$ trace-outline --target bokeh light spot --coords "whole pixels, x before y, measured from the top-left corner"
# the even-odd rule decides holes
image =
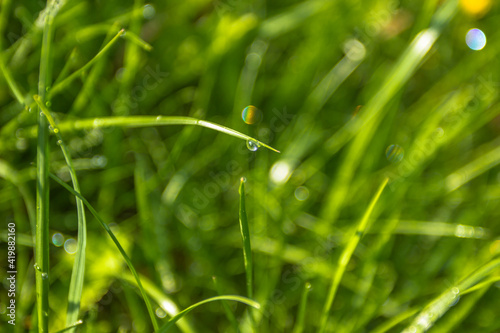
[[[69,254],[75,254],[77,250],[77,241],[71,237],[64,242],[64,247],[65,251]]]
[[[155,16],[156,12],[154,7],[150,4],[146,4],[143,9],[143,15],[145,19],[151,19]]]
[[[474,28],[474,29],[469,30],[466,35],[466,43],[470,49],[478,51],[478,50],[482,50],[485,47],[486,43],[486,37],[484,33],[479,29]]]
[[[460,4],[462,8],[466,13],[474,15],[482,15],[486,13],[490,8],[492,3],[491,0],[460,0]]]
[[[52,243],[57,247],[63,246],[65,237],[60,233],[54,233],[52,237]]]
[[[309,196],[309,191],[307,187],[303,186],[298,186],[300,187],[297,187],[294,193],[296,199],[300,201],[306,201]]]
[[[261,120],[262,116],[262,112],[257,108],[254,106],[250,105],[246,107],[245,107],[242,112],[242,117],[243,121],[247,124],[255,124],[259,122]]]

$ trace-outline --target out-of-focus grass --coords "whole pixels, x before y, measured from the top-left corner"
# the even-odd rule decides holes
[[[498,278],[500,183],[498,139],[500,130],[498,4],[491,1],[450,0],[421,2],[370,0],[358,2],[216,0],[152,3],[59,1],[49,14],[43,2],[3,1],[0,5],[0,209],[3,225],[16,221],[17,263],[16,327],[7,324],[8,293],[0,292],[0,331],[22,332],[47,326],[51,333],[65,328],[74,252],[71,247],[79,232],[75,194],[79,191],[98,218],[116,238],[114,245],[92,219],[88,221],[83,290],[80,299],[77,332],[153,331],[144,297],[148,296],[160,327],[180,317],[180,309],[224,295],[246,295],[261,305],[259,311],[229,300],[205,304],[177,322],[173,331],[194,332],[254,332],[319,331],[322,313],[326,332],[393,332],[431,329],[437,332],[494,332],[500,328],[495,311],[499,306]],[[35,189],[50,172],[66,182],[77,176],[80,188],[70,193],[56,184],[50,187],[48,224],[38,223],[39,238],[35,238],[35,219],[45,212],[36,210]],[[67,162],[45,119],[37,111],[33,95],[41,95],[63,135],[74,169]],[[390,181],[365,223],[364,238],[350,237],[385,177]],[[247,177],[245,201],[249,243],[242,242],[238,225],[241,176]],[[485,48],[476,52],[467,47],[464,35],[472,28],[479,28],[488,36]],[[6,286],[6,227],[1,227],[0,277]],[[240,111],[249,104],[260,111],[258,123],[243,122]],[[39,119],[42,132],[40,157],[51,156],[46,168],[36,157]],[[242,248],[247,254],[251,243],[252,270],[245,269]],[[335,287],[331,305],[323,312],[333,280]],[[261,144],[257,152],[247,149],[246,140]],[[45,303],[36,306],[36,287]],[[50,32],[43,20],[54,15]],[[282,153],[264,150],[263,141]],[[46,209],[46,199],[38,199],[39,206]],[[348,248],[349,261],[341,260]],[[184,125],[200,125],[217,131]]]

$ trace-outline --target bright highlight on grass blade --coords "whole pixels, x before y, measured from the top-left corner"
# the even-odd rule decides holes
[[[351,236],[338,261],[337,266],[327,298],[322,312],[320,324],[319,332],[324,332],[326,328],[330,310],[336,294],[336,292],[343,276],[346,268],[361,238],[366,231],[371,214],[382,193],[388,182],[388,178],[385,178],[366,210],[355,231]]]
[[[240,198],[239,216],[240,228],[243,244],[243,250],[245,267],[246,273],[247,293],[248,297],[253,298],[253,267],[251,245],[250,235],[248,221],[246,212],[245,197],[245,185],[246,179],[241,177],[239,190]]]
[[[228,300],[240,302],[248,305],[258,309],[260,308],[260,304],[250,299],[244,297],[228,295],[229,296],[218,296],[207,299],[192,305],[184,310],[178,313],[177,315],[170,319],[168,323],[163,326],[159,329],[158,333],[164,333],[168,331],[175,323],[185,315],[197,307],[204,304],[211,302],[222,300]]]

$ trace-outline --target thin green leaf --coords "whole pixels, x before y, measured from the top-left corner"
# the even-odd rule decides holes
[[[366,231],[370,217],[388,181],[387,177],[380,186],[377,192],[371,201],[354,233],[351,236],[347,244],[339,258],[337,265],[337,268],[333,277],[331,286],[322,312],[320,324],[319,332],[324,332],[326,328],[329,314],[337,290],[346,268],[361,238]]]
[[[191,311],[199,306],[210,302],[222,300],[230,300],[240,302],[248,305],[258,309],[260,308],[260,304],[250,299],[240,296],[227,295],[225,296],[218,296],[207,299],[194,304],[180,312],[175,316],[168,321],[165,325],[161,327],[158,333],[163,333],[168,331],[175,323],[177,321],[185,315]]]

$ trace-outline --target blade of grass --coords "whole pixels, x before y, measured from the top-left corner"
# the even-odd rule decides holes
[[[305,321],[305,317],[307,306],[307,300],[309,293],[311,289],[311,284],[308,282],[306,282],[303,290],[299,306],[299,310],[297,316],[296,323],[294,327],[293,333],[302,333],[304,330]]]
[[[411,308],[402,312],[391,318],[387,321],[378,326],[373,330],[372,329],[371,333],[384,333],[388,331],[395,326],[417,313],[420,310],[417,308]]]
[[[49,136],[48,121],[42,112],[38,116],[37,168],[36,205],[37,209],[36,222],[35,266],[36,272],[36,290],[37,296],[38,332],[48,332],[49,310],[49,203],[49,183],[48,179],[49,169]],[[38,90],[42,103],[46,103],[46,88],[50,86],[51,78],[51,66],[50,61],[53,33],[53,25],[54,17],[51,11],[55,3],[53,1],[47,3],[46,14],[44,23],[39,75]]]
[[[72,324],[61,330],[54,332],[57,333],[62,333],[68,331],[74,331],[75,328],[83,324],[83,321],[81,320],[77,320],[79,321],[75,322]]]
[[[59,130],[66,132],[88,129],[99,128],[115,127],[132,128],[154,126],[179,125],[190,125],[199,126],[212,129],[253,143],[259,147],[261,146],[276,152],[281,152],[274,148],[256,139],[227,127],[211,122],[189,117],[152,116],[127,116],[125,117],[109,117],[71,120],[61,121],[58,126]],[[28,134],[35,136],[38,130],[35,127],[28,129]]]
[[[87,207],[92,214],[98,221],[108,234],[117,247],[127,264],[134,277],[141,292],[143,298],[146,304],[153,326],[156,332],[158,330],[158,326],[154,312],[150,301],[143,287],[138,274],[133,265],[130,259],[112,231],[89,202],[78,192],[73,189],[56,176],[50,173],[50,177],[58,183],[71,193],[80,199]]]
[[[69,326],[77,321],[79,313],[84,281],[85,269],[85,257],[87,237],[86,217],[83,202],[78,198],[76,198],[78,225],[77,251],[76,251],[73,269],[71,276],[68,298],[68,305],[66,321],[66,325]],[[75,191],[80,192],[80,188],[76,173],[71,156],[62,137],[61,133],[56,124],[49,111],[41,101],[40,97],[36,95],[33,98],[47,119],[58,140],[57,142],[63,153],[73,185]],[[69,328],[70,332],[74,332],[75,328]]]
[[[337,268],[333,277],[332,282],[321,316],[319,332],[324,332],[326,328],[328,319],[329,313],[339,285],[348,264],[361,238],[366,231],[368,226],[369,219],[382,193],[388,182],[388,178],[385,178],[374,197],[372,199],[357,227],[355,231],[349,239],[347,244],[339,258],[337,265]]]
[[[207,299],[194,304],[180,312],[175,316],[169,320],[166,324],[161,327],[158,333],[163,333],[168,331],[175,323],[178,320],[191,311],[199,306],[210,302],[222,300],[230,300],[240,302],[248,305],[258,309],[260,308],[260,304],[250,299],[241,296],[228,295],[224,296],[218,296]]]
[[[448,311],[448,309],[456,303],[462,291],[470,289],[480,281],[489,275],[494,270],[500,266],[500,258],[497,257],[492,259],[455,285],[444,292],[428,304],[418,315],[414,320],[403,332],[406,333],[418,333],[427,331],[434,323]]]
[[[239,190],[240,198],[239,218],[241,237],[242,235],[243,246],[244,262],[246,274],[247,296],[251,299],[253,296],[253,269],[252,256],[250,235],[247,216],[246,212],[245,199],[245,189],[244,185],[247,179],[241,178]]]
[[[69,76],[56,84],[52,88],[49,92],[49,98],[52,98],[56,94],[68,86],[71,82],[77,78],[94,63],[101,58],[104,54],[110,50],[112,46],[116,43],[119,37],[125,33],[125,29],[121,29],[110,42],[97,53],[92,59],[79,69],[74,72]]]

